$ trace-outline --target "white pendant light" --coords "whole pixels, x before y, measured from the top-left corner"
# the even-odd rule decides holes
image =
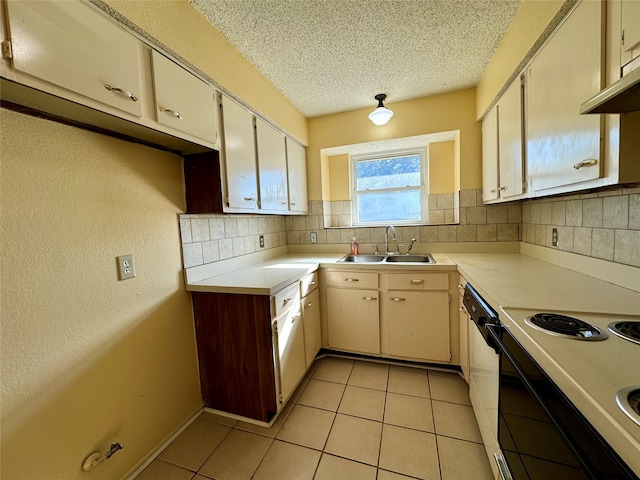
[[[387,94],[379,94],[374,97],[378,101],[378,105],[376,109],[372,112],[368,116],[371,121],[376,125],[385,125],[393,115],[393,112],[385,107],[384,108],[383,102],[386,98]]]

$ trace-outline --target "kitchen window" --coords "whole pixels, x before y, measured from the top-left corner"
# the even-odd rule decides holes
[[[372,155],[360,155],[352,157],[352,216],[354,225],[410,225],[428,223],[428,210],[427,205],[428,193],[426,148],[415,150],[395,151]]]

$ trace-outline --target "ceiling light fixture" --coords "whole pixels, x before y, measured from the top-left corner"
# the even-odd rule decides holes
[[[376,125],[385,125],[393,115],[393,112],[385,107],[384,108],[383,102],[387,96],[386,94],[379,94],[374,97],[378,101],[378,105],[376,109],[372,112],[368,116],[371,121]]]

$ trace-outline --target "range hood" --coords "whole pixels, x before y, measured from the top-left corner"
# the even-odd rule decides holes
[[[580,114],[624,113],[640,111],[640,67],[626,74],[626,75],[584,103],[580,107]]]

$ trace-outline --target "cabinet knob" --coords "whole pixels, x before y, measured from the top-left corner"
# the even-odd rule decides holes
[[[598,163],[598,159],[588,159],[577,163],[573,165],[573,168],[577,170],[584,167],[594,166]]]
[[[390,300],[397,302],[401,302],[406,301],[406,298],[402,297],[390,297]]]
[[[306,304],[305,307],[306,308],[308,308],[312,306],[312,303],[310,302]]]
[[[495,189],[490,190],[490,193],[496,193],[497,192],[497,188]]]
[[[123,89],[118,87],[114,87],[109,85],[105,85],[105,87],[108,91],[122,95],[126,97],[135,102],[137,102],[138,98],[132,93]]]
[[[282,205],[286,205],[287,202],[285,201],[281,201],[280,204]]]
[[[183,116],[177,111],[169,109],[164,109],[166,108],[159,107],[159,110],[163,113],[169,116],[179,119],[183,119]]]
[[[410,279],[410,284],[415,285],[419,285],[424,284],[424,280],[422,279],[412,279],[411,281]]]
[[[290,202],[291,207],[292,206],[295,206],[297,204],[294,202]]]
[[[508,189],[508,186],[503,186],[498,189],[500,191],[504,191]]]
[[[344,281],[347,282],[357,282],[360,280],[357,278],[345,278]]]
[[[247,201],[253,201],[256,199],[253,197],[244,197],[244,200]]]
[[[377,297],[375,297],[363,296],[362,299],[365,300],[369,301],[376,300],[377,300]]]

